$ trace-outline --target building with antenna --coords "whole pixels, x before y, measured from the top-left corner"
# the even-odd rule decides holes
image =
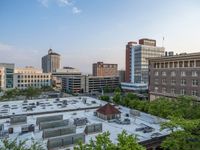
[[[128,42],[128,44],[126,46],[126,59],[125,57],[126,63],[125,81],[126,83],[121,84],[123,89],[129,90],[133,90],[134,91],[140,89],[147,89],[148,85],[148,58],[155,57],[159,57],[163,55],[164,55],[165,48],[163,47],[158,47],[156,44],[156,40],[144,38],[139,40],[139,44],[136,42]]]
[[[49,49],[48,54],[42,57],[42,69],[44,73],[51,73],[57,71],[55,70],[60,68],[60,54],[53,52],[53,50],[51,49]]]

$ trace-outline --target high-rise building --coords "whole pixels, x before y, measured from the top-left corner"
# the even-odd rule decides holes
[[[0,89],[5,90],[14,88],[13,87],[13,78],[14,68],[14,64],[6,63],[0,63]]]
[[[156,42],[155,40],[147,39],[140,39],[138,45],[137,42],[128,42],[128,44],[126,46],[126,72],[125,77],[126,82],[140,84],[140,83],[144,84],[148,84],[148,58],[154,57],[158,57],[164,55],[164,47],[158,47],[156,46]]]
[[[200,53],[193,53],[187,54],[185,53],[177,55],[173,55],[173,53],[169,53],[169,54],[162,57],[152,58],[149,59],[149,96],[150,100],[153,100],[160,97],[166,97],[171,98],[176,97],[180,95],[188,95],[197,97],[199,101],[200,99]]]
[[[26,89],[28,87],[40,88],[44,86],[51,86],[51,74],[49,73],[43,73],[41,69],[37,69],[33,67],[29,66],[31,67],[19,68],[15,68],[14,73],[14,87],[20,89]]]
[[[118,76],[118,69],[117,71],[118,65],[116,64],[106,64],[102,62],[96,62],[98,63],[94,63],[93,66],[93,76]]]
[[[55,70],[60,68],[60,56],[59,54],[52,51],[52,49],[49,49],[48,54],[42,57],[42,69],[44,73],[50,73],[55,72]]]

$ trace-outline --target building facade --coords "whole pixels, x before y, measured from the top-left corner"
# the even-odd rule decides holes
[[[106,87],[111,88],[109,89],[114,89],[118,87],[119,87],[119,77],[117,76],[108,76],[104,77],[100,76],[95,76],[79,75],[81,76],[66,77],[62,79],[63,92],[64,91],[75,93],[89,93],[102,92],[102,90]]]
[[[126,46],[126,67],[125,82],[137,83],[137,84],[141,83],[148,84],[148,58],[154,57],[158,57],[164,55],[164,47],[158,47],[156,46],[156,42],[155,40],[147,39],[141,39],[140,38],[139,43],[138,45],[137,42],[128,42],[128,44]]]
[[[118,65],[116,64],[106,64],[102,62],[96,62],[98,63],[94,63],[93,66],[93,76],[118,76]]]
[[[69,77],[80,76],[81,74],[81,72],[77,69],[70,67],[64,67],[61,69],[56,69],[56,71],[52,73],[52,85],[58,89],[61,90],[62,88],[62,83],[66,83],[67,82],[62,82],[63,77],[65,81],[66,76],[67,77]]]
[[[24,68],[16,68],[14,72],[14,87],[20,89],[26,89],[28,87],[41,88],[43,86],[51,86],[51,74],[49,73],[43,73],[42,70],[31,67],[26,67]]]
[[[125,70],[118,70],[119,81],[121,82],[125,82]]]
[[[14,64],[6,63],[0,63],[0,89],[3,90],[12,89],[14,85],[13,86],[14,78],[13,80],[14,68]]]
[[[52,51],[52,49],[49,49],[48,53],[47,55],[42,57],[42,69],[44,73],[50,73],[55,72],[55,70],[60,68],[60,56],[59,54]]]
[[[185,54],[181,54],[172,56],[166,56],[155,58],[150,58],[149,61],[149,100],[153,100],[159,97],[176,97],[180,95],[188,95],[197,97],[199,100],[200,96],[200,53],[192,53],[188,54],[184,53]]]

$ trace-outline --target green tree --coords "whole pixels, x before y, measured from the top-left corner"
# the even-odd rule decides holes
[[[118,135],[118,140],[117,149],[120,150],[145,150],[145,148],[137,143],[136,138],[132,135],[128,135],[126,131],[123,131],[122,133]]]
[[[33,139],[31,145],[27,146],[26,144],[27,140],[21,141],[17,141],[17,139],[12,140],[4,139],[6,140],[2,140],[2,145],[0,145],[0,150],[44,150],[44,149],[37,141],[36,143]]]
[[[96,136],[95,140],[91,139],[89,143],[84,145],[82,144],[84,143],[79,143],[79,145],[77,146],[75,146],[74,150],[115,150],[116,148],[116,147],[112,142],[109,137],[110,135],[110,133],[109,132],[105,132]]]
[[[119,93],[115,93],[114,97],[113,95],[113,100],[115,103],[119,104],[121,99],[121,94]]]
[[[110,136],[110,134],[109,132],[105,132],[96,136],[96,139],[94,140],[91,139],[89,143],[84,145],[83,143],[78,143],[80,144],[73,149],[78,150],[145,150],[145,148],[137,143],[136,138],[132,135],[128,135],[124,130],[122,133],[118,135],[117,142],[117,144],[112,143],[109,136]]]
[[[163,123],[161,129],[170,129],[172,133],[166,138],[162,144],[163,149],[170,150],[199,150],[200,144],[200,119],[192,120],[188,120],[175,117],[170,117],[171,121]]]
[[[107,102],[110,100],[110,97],[106,95],[102,95],[101,97],[100,95],[100,99],[104,101],[108,101]]]
[[[25,88],[25,92],[24,90],[26,98],[28,99],[32,99],[32,98],[40,95],[41,94],[41,90],[37,88],[29,87],[26,89]]]

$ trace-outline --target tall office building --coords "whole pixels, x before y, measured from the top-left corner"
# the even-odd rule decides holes
[[[125,81],[129,83],[144,84],[148,84],[148,58],[154,57],[158,57],[162,55],[164,55],[164,47],[157,47],[156,44],[156,40],[148,39],[140,39],[138,45],[137,42],[128,42],[128,44],[126,46],[126,68]]]
[[[6,63],[0,63],[0,89],[5,90],[13,88],[13,81],[14,83],[13,78],[14,68],[14,64]]]
[[[117,71],[118,65],[116,64],[106,64],[102,62],[96,62],[98,63],[94,63],[93,66],[93,76],[118,76],[118,69]]]
[[[47,55],[42,57],[42,69],[44,73],[51,73],[57,71],[55,70],[60,68],[60,56],[59,54],[52,51],[52,49],[49,49],[48,53]]]

